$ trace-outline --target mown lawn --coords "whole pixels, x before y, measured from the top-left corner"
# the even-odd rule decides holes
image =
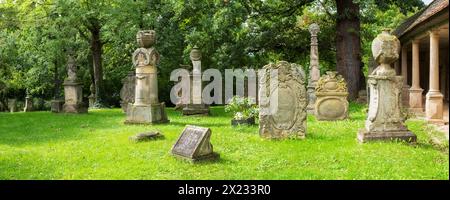
[[[429,131],[424,122],[416,120],[407,121],[409,128],[418,135],[418,145],[413,145],[397,142],[382,142],[366,144],[359,144],[356,140],[356,131],[364,126],[365,114],[365,106],[352,104],[350,110],[351,119],[337,122],[318,122],[311,115],[308,119],[307,140],[297,140],[271,141],[260,138],[258,134],[258,126],[231,128],[230,123],[231,114],[225,114],[222,107],[212,107],[212,117],[185,117],[172,109],[167,109],[171,124],[148,126],[123,125],[124,115],[120,109],[92,110],[87,114],[80,115],[66,114],[53,114],[49,112],[15,113],[0,113],[0,179],[445,179],[449,180],[449,165],[448,144],[444,148],[431,145]],[[209,127],[212,131],[212,142],[215,151],[222,157],[218,162],[203,163],[194,165],[171,157],[170,150],[186,124]],[[153,130],[160,130],[166,139],[139,143],[131,143],[128,138],[138,133]]]

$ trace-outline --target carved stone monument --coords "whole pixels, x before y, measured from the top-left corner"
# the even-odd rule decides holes
[[[140,124],[163,123],[169,122],[165,111],[165,104],[159,102],[158,93],[157,66],[159,59],[159,54],[153,46],[156,40],[156,33],[152,30],[145,30],[137,32],[137,41],[140,47],[134,52],[132,57],[133,63],[136,68],[135,100],[133,104],[129,104],[127,107],[126,119],[125,124]]]
[[[307,100],[307,94],[305,84],[305,74],[301,68],[301,67],[293,63],[292,64],[285,61],[281,61],[275,64],[272,63],[263,67],[263,74],[259,74],[260,77],[259,82],[259,104],[260,112],[259,133],[261,137],[271,139],[294,138],[305,138],[306,132],[306,120],[307,114],[306,109],[308,101]]]
[[[67,113],[85,113],[87,112],[87,108],[83,102],[82,101],[82,83],[79,82],[77,78],[77,68],[76,63],[74,59],[70,54],[68,57],[67,71],[68,69],[68,76],[65,80],[63,85],[64,85],[65,102],[63,106],[63,111]]]
[[[10,112],[12,113],[17,112],[17,99],[8,99],[8,107]]]
[[[213,152],[213,147],[211,143],[210,144],[211,131],[209,128],[187,125],[178,139],[172,148],[171,153],[175,156],[181,158],[186,159],[192,162],[217,159],[219,158],[219,154]]]
[[[316,99],[315,90],[316,84],[320,77],[319,62],[318,41],[317,37],[319,32],[320,32],[320,28],[318,24],[314,23],[310,25],[309,30],[311,34],[311,40],[310,61],[310,68],[308,84],[308,104],[307,109],[308,113],[313,114],[314,112],[315,103]]]
[[[337,72],[329,71],[326,75],[322,76],[319,80],[316,87],[316,96],[315,113],[317,120],[342,120],[348,118],[348,106],[349,104],[347,99],[348,93],[347,89],[347,85],[345,81],[341,75],[337,75]]]
[[[190,89],[191,91],[190,98],[191,96],[190,103],[185,105],[182,111],[183,115],[208,115],[209,113],[209,106],[203,103],[202,100],[202,85],[201,62],[201,57],[202,55],[200,50],[195,46],[190,53],[190,58],[192,62],[193,66],[193,69],[190,74],[191,85]]]
[[[374,58],[379,65],[368,77],[368,84],[370,92],[370,98],[368,116],[365,125],[365,129],[361,129],[358,133],[357,137],[360,142],[365,142],[375,140],[389,140],[396,139],[411,142],[416,142],[416,135],[409,131],[404,123],[405,119],[401,111],[402,103],[402,98],[403,76],[396,76],[396,71],[390,66],[399,58],[400,46],[400,41],[386,30],[385,30],[372,42],[372,50]]]
[[[121,105],[123,112],[126,112],[127,110],[127,106],[134,103],[135,95],[135,90],[136,76],[135,71],[131,71],[124,79],[122,79],[123,88],[122,86],[120,93],[121,101]]]

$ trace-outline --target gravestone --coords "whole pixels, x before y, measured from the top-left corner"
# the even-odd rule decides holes
[[[275,64],[272,63],[268,65],[264,66],[262,73],[259,74],[259,105],[260,111],[259,115],[260,119],[259,126],[259,133],[261,137],[272,139],[291,138],[305,138],[306,132],[306,121],[307,113],[306,108],[308,103],[305,82],[305,74],[299,65],[289,63],[285,61],[281,61]],[[274,73],[278,73],[278,79],[270,78],[275,76]],[[277,80],[279,84],[272,83]]]
[[[152,30],[138,31],[136,38],[140,47],[133,53],[132,59],[133,63],[136,68],[135,99],[134,103],[127,106],[126,119],[125,124],[141,124],[164,123],[169,122],[165,110],[165,104],[159,102],[158,93],[157,66],[156,66],[159,61],[159,54],[154,47],[156,40],[156,33]]]
[[[213,160],[219,158],[219,154],[213,152],[213,147],[211,143],[210,144],[211,131],[209,128],[187,125],[178,139],[172,148],[171,153],[175,156],[181,158],[186,159],[192,162],[207,160]]]
[[[320,32],[320,28],[318,24],[314,23],[310,25],[309,30],[311,35],[310,66],[309,70],[310,68],[308,83],[308,104],[307,109],[308,113],[312,114],[314,113],[316,97],[315,93],[315,89],[317,82],[318,81],[320,77],[319,62],[318,39],[318,33]]]
[[[79,82],[77,76],[77,67],[74,58],[70,55],[69,54],[67,64],[68,76],[65,80],[63,85],[64,85],[65,102],[63,106],[63,111],[67,113],[87,113],[88,111],[86,106],[82,101],[82,83]]]
[[[320,78],[317,84],[316,89],[316,94],[315,115],[318,120],[342,120],[348,118],[348,106],[349,104],[347,98],[348,96],[347,85],[344,79],[341,75],[337,75],[337,72],[330,71]]]
[[[120,93],[121,101],[121,105],[123,112],[126,112],[127,110],[127,106],[134,103],[135,93],[135,86],[136,76],[135,71],[131,71],[125,78],[122,79],[123,88],[122,86]]]
[[[368,77],[369,95],[370,93],[369,109],[367,119],[365,125],[365,129],[362,129],[358,132],[357,137],[360,142],[364,142],[376,140],[403,140],[409,142],[416,142],[416,135],[409,131],[405,124],[405,118],[401,112],[402,104],[402,98],[403,76],[396,76],[396,72],[390,65],[399,59],[400,45],[400,41],[386,30],[375,38],[372,44],[372,50],[375,60],[379,65]]]
[[[182,111],[183,115],[209,115],[209,106],[202,102],[202,90],[201,59],[202,55],[200,50],[195,46],[190,53],[190,58],[193,65],[193,69],[190,74],[191,87],[190,88],[191,92],[190,96],[191,98],[189,103],[183,106],[183,110]]]
[[[63,112],[63,110],[64,100],[52,100],[51,103],[51,112],[55,113],[59,113]]]

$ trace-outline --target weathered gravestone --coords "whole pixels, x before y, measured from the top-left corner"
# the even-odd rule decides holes
[[[358,132],[357,137],[360,142],[365,142],[375,140],[389,140],[396,139],[411,142],[416,142],[416,135],[409,131],[404,123],[405,119],[401,111],[402,103],[402,98],[403,76],[396,76],[396,71],[390,66],[399,58],[400,46],[400,41],[394,36],[387,31],[383,31],[372,43],[372,51],[376,62],[380,64],[368,77],[368,82],[370,93],[369,109],[367,118],[365,128]]]
[[[135,94],[135,90],[136,76],[135,71],[131,71],[126,77],[122,79],[123,86],[121,89],[120,93],[121,101],[121,105],[123,112],[126,112],[127,110],[127,106],[134,103]]]
[[[329,71],[326,75],[322,76],[319,80],[316,87],[316,92],[315,115],[318,120],[342,120],[348,118],[348,102],[347,98],[348,94],[347,87],[345,80],[339,75],[337,75],[337,72]]]
[[[17,99],[8,99],[8,106],[9,110],[11,113],[16,112],[17,112]]]
[[[259,91],[259,101],[260,115],[259,132],[262,137],[271,139],[290,138],[305,138],[306,132],[306,119],[307,115],[306,108],[308,103],[305,82],[305,75],[301,67],[293,63],[292,64],[285,61],[281,61],[275,64],[271,64],[264,66],[262,74],[259,74],[260,78],[259,82],[260,86]],[[276,75],[277,74],[278,79],[275,79]],[[275,84],[277,80],[279,84]]]
[[[96,100],[95,93],[95,88],[93,84],[91,84],[90,87],[90,95],[88,96],[89,102],[89,108],[93,108],[95,107],[94,103],[95,105],[95,98]]]
[[[59,113],[63,112],[63,110],[64,100],[60,100],[54,99],[56,100],[52,100],[51,103],[51,112],[55,113]]]
[[[164,123],[169,122],[165,110],[165,102],[160,103],[158,96],[158,85],[157,74],[158,70],[156,65],[159,61],[159,54],[154,47],[156,40],[156,33],[152,30],[144,30],[137,33],[136,39],[140,47],[133,53],[132,59],[133,63],[136,68],[135,99],[134,103],[127,106],[126,119],[125,124],[141,124]]]
[[[210,144],[211,131],[209,128],[187,125],[178,139],[172,148],[171,152],[174,156],[188,160],[192,162],[207,160],[213,160],[219,158],[219,154],[213,152],[213,147],[211,143]]]
[[[88,112],[87,107],[82,101],[82,83],[78,81],[77,74],[77,67],[74,58],[70,55],[69,54],[67,64],[68,76],[64,82],[64,88],[65,102],[63,106],[63,111],[67,113],[86,113]]]

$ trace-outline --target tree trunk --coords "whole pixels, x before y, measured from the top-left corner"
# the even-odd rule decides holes
[[[355,3],[351,0],[336,0],[337,10],[336,35],[336,45],[337,71],[344,77],[347,82],[349,96],[349,100],[354,100],[358,97],[358,93],[361,87],[361,72],[362,68],[361,53],[360,28],[359,8],[359,4]]]
[[[91,22],[91,27],[89,27],[89,29],[91,33],[91,44],[90,42],[91,47],[93,66],[94,77],[95,99],[95,104],[99,106],[104,106],[106,102],[105,103],[105,98],[103,80],[102,56],[102,48],[103,44],[101,40],[101,35],[100,31],[101,27],[97,20],[95,20]]]

